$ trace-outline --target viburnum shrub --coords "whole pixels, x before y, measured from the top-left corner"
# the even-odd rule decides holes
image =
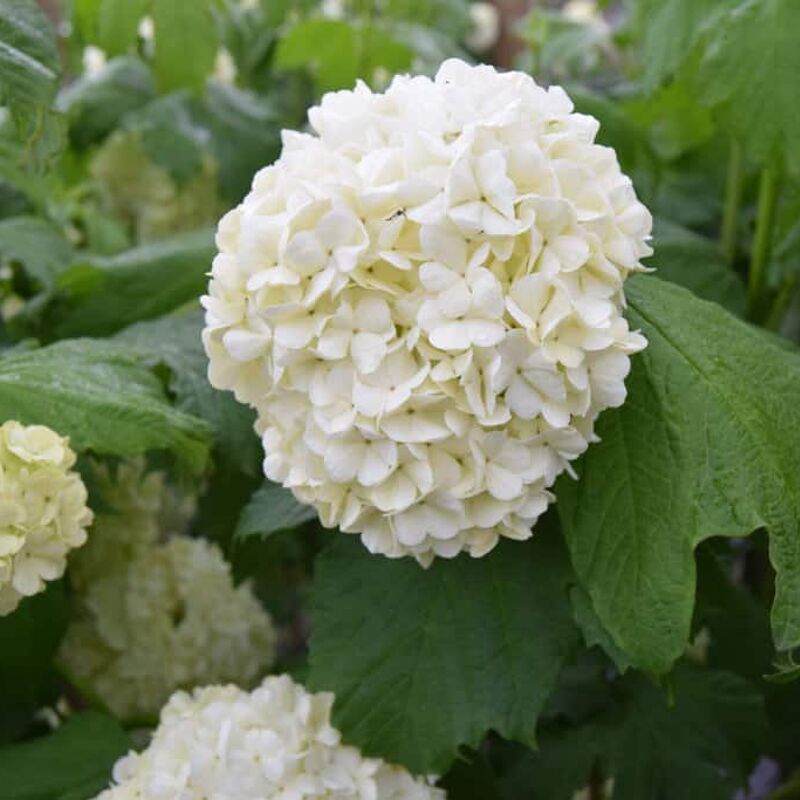
[[[595,143],[598,121],[577,113],[562,88],[541,89],[529,76],[451,60],[442,65],[435,78],[400,76],[380,95],[365,86],[328,95],[308,113],[314,135],[284,132],[281,158],[257,174],[250,194],[220,222],[204,331],[212,383],[254,407],[265,450],[265,474],[315,506],[324,525],[359,534],[369,550],[393,557],[412,555],[425,566],[436,556],[486,555],[503,536],[524,541],[553,496],[547,489],[593,439],[596,415],[623,402],[630,357],[647,343],[623,318],[623,282],[650,253],[651,217],[618,167],[615,151]]]
[[[779,800],[800,792],[800,405],[800,4],[795,0],[553,0],[510,24],[504,5],[461,0],[268,2],[264,0],[97,0],[68,3],[4,0],[0,4],[0,800]]]

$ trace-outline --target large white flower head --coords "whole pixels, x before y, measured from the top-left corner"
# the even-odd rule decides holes
[[[502,536],[524,540],[552,498],[547,487],[595,438],[592,425],[601,410],[623,403],[630,355],[647,345],[623,318],[623,283],[650,251],[651,217],[620,170],[614,150],[596,144],[597,120],[577,113],[562,88],[543,89],[525,74],[448,60],[434,78],[398,76],[382,95],[365,87],[326,95],[308,115],[315,134],[284,132],[282,157],[256,175],[250,194],[220,221],[204,330],[211,382],[257,409],[267,475],[316,507],[324,524],[360,534],[369,550],[394,557],[410,554],[423,564],[467,550],[474,557],[487,553]]]
[[[44,590],[46,581],[58,578],[64,573],[68,551],[84,544],[87,537],[86,529],[92,520],[92,513],[87,505],[87,491],[78,473],[72,470],[76,459],[66,440],[50,429],[39,425],[25,426],[15,421],[7,421],[0,428],[0,616],[13,612],[23,597],[33,595]]]
[[[154,715],[173,691],[210,682],[233,681],[250,686],[274,663],[276,636],[272,622],[247,583],[235,587],[229,566],[216,544],[163,530],[164,502],[171,497],[160,473],[145,474],[141,463],[120,466],[116,481],[108,481],[108,473],[100,472],[105,511],[99,512],[89,545],[76,558],[70,573],[74,590],[74,615],[60,650],[60,661],[80,689],[97,698],[119,716],[128,719]]]
[[[148,748],[140,754],[131,753],[116,764],[113,777],[117,785],[101,794],[97,800],[207,800],[211,798],[229,798],[239,800],[313,800],[444,800],[445,792],[432,786],[428,780],[413,778],[407,771],[377,759],[363,757],[357,749],[342,744],[339,732],[332,727],[329,719],[334,696],[328,693],[311,694],[286,675],[267,678],[250,694],[234,686],[213,686],[173,695],[161,713],[160,723]]]

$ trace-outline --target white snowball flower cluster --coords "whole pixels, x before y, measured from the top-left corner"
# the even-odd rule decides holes
[[[247,584],[234,586],[230,568],[216,544],[182,535],[166,536],[164,500],[170,497],[159,473],[144,474],[142,463],[122,465],[113,481],[107,472],[97,475],[105,511],[99,512],[89,545],[77,556],[70,572],[74,590],[74,615],[60,651],[60,661],[71,678],[87,695],[97,697],[118,716],[128,719],[154,715],[173,691],[210,682],[233,681],[250,686],[274,663],[276,636],[272,621]]]
[[[357,749],[342,744],[339,732],[332,727],[329,718],[334,695],[327,693],[310,694],[286,675],[268,678],[250,694],[234,686],[214,686],[196,690],[193,694],[175,693],[161,713],[160,724],[148,748],[141,754],[132,753],[120,760],[114,768],[115,786],[101,794],[97,800],[209,800],[213,798],[236,800],[310,800],[321,797],[330,800],[445,800],[444,792],[423,779],[416,779],[403,769],[361,755]]]
[[[6,421],[0,428],[0,617],[15,610],[22,598],[43,591],[46,582],[60,577],[64,573],[68,551],[84,544],[93,516],[87,505],[87,491],[78,473],[72,470],[77,458],[66,440],[49,428],[39,425],[25,426],[15,421]]]
[[[552,498],[547,487],[595,438],[592,425],[601,410],[623,403],[630,355],[647,344],[623,319],[623,283],[649,253],[650,214],[638,200],[612,149],[594,144],[598,121],[577,113],[562,88],[543,89],[525,74],[448,60],[434,78],[398,76],[383,95],[365,87],[326,95],[308,115],[316,135],[284,132],[282,157],[256,175],[250,194],[220,221],[204,331],[211,383],[257,409],[267,476],[317,508],[323,524],[359,533],[369,550],[394,557],[411,554],[422,564],[466,550],[475,557],[487,553],[502,536],[523,540]]]

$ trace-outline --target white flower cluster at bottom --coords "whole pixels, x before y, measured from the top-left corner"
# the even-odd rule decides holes
[[[132,753],[121,759],[114,768],[115,786],[103,792],[96,800],[207,800],[221,798],[240,800],[309,800],[322,797],[331,800],[445,800],[445,791],[432,786],[429,779],[415,778],[402,768],[362,756],[356,748],[342,744],[339,732],[329,724],[333,695],[329,693],[311,694],[286,675],[266,678],[259,688],[249,693],[234,686],[213,686],[174,694],[162,711],[160,723],[148,748],[140,754]]]

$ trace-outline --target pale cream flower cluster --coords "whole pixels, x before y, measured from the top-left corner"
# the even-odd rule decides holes
[[[0,428],[0,616],[9,614],[16,609],[22,598],[43,591],[46,582],[61,577],[66,567],[67,552],[85,543],[93,515],[87,505],[87,491],[78,473],[72,469],[77,458],[66,440],[49,428],[38,425],[25,426],[15,421],[6,421]]]
[[[140,754],[132,753],[120,760],[113,769],[116,785],[101,794],[97,800],[210,800],[214,798],[237,800],[310,800],[321,797],[330,800],[444,800],[445,794],[424,779],[416,779],[403,769],[361,755],[357,749],[342,744],[339,732],[332,727],[329,719],[334,696],[328,693],[311,694],[286,676],[269,677],[250,694],[234,686],[212,686],[189,693],[175,693],[161,712],[160,724],[148,748]]]
[[[61,648],[60,660],[72,680],[89,696],[94,696],[121,718],[132,719],[155,715],[173,691],[210,682],[231,681],[251,686],[274,663],[276,636],[272,621],[247,584],[234,586],[231,571],[219,548],[209,541],[176,534],[181,515],[164,506],[180,502],[170,496],[160,473],[145,474],[142,463],[122,464],[113,478],[105,469],[98,472],[97,482],[104,510],[98,512],[89,545],[76,557],[69,573],[75,590],[73,618]],[[164,525],[169,510],[175,519]]]
[[[369,550],[394,557],[411,554],[422,564],[466,550],[475,557],[489,552],[501,536],[524,540],[553,497],[547,488],[594,439],[593,424],[601,410],[623,403],[630,355],[647,345],[623,318],[623,283],[650,251],[651,217],[620,170],[614,150],[596,144],[597,120],[577,113],[562,88],[543,89],[525,74],[448,60],[434,78],[398,76],[383,95],[365,87],[326,95],[308,114],[314,134],[284,132],[282,157],[256,175],[249,195],[220,221],[204,331],[211,383],[257,409],[267,476],[317,508],[323,524],[359,533]]]

